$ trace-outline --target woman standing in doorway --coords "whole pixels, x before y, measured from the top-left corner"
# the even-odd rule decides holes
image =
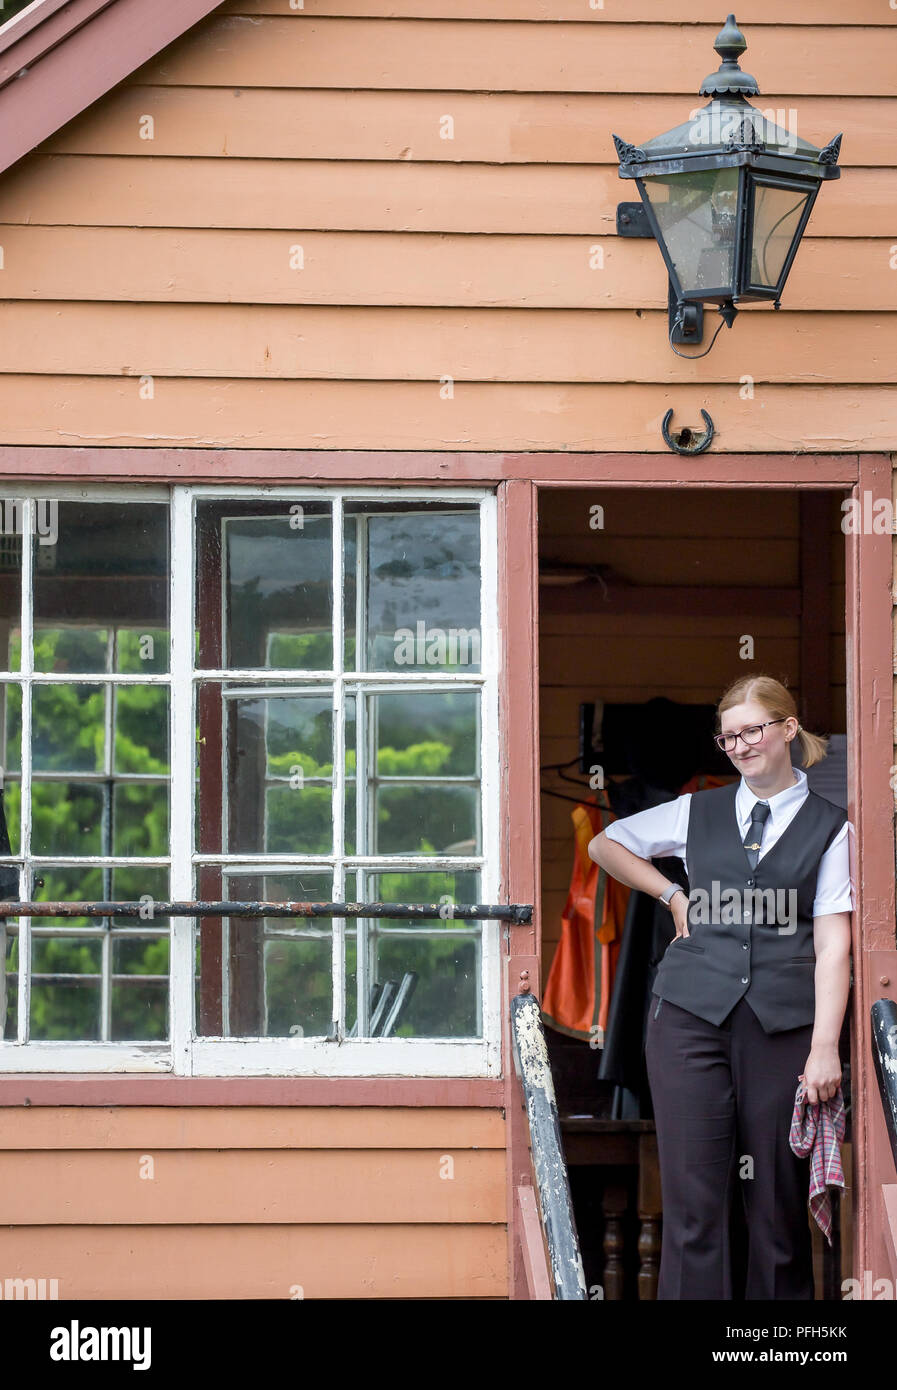
[[[728,1208],[734,1183],[741,1187],[749,1237],[745,1299],[813,1299],[812,1247],[808,1222],[809,1158],[797,1159],[788,1143],[798,1081],[803,1078],[809,1103],[833,1099],[842,1078],[838,1044],[849,990],[851,893],[846,812],[808,788],[805,773],[791,764],[791,741],[800,737],[806,767],[825,757],[825,741],[801,728],[791,693],[779,681],[764,675],[743,677],[729,687],[719,703],[717,740],[741,776],[736,783],[687,795],[614,822],[589,843],[589,856],[615,878],[666,903],[676,931],[657,969],[647,1022],[646,1061],[655,1115],[663,1201],[663,1230],[658,1299],[732,1299]],[[684,860],[690,890],[689,897],[650,863],[652,857],[669,855]]]

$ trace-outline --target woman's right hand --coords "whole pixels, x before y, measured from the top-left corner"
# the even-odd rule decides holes
[[[676,937],[686,937],[690,935],[688,928],[688,916],[689,898],[683,890],[673,895],[670,904],[676,930]]]

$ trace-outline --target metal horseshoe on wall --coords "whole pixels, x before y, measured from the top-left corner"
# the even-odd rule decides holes
[[[707,412],[702,408],[701,413],[706,426],[706,431],[697,433],[685,426],[674,438],[668,428],[674,412],[671,408],[666,413],[662,425],[663,438],[670,449],[682,455],[695,455],[705,451],[713,440],[715,431],[713,421]]]

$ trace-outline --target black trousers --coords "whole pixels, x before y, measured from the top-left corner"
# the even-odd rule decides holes
[[[743,998],[718,1027],[652,994],[647,1022],[646,1060],[656,1124],[662,1189],[663,1223],[658,1300],[733,1299],[728,1213],[735,1188],[741,1189],[748,1235],[746,1300],[814,1299],[812,1248],[808,1217],[810,1159],[793,1155],[788,1139],[797,1086],[809,1053],[813,1025],[767,1034]]]

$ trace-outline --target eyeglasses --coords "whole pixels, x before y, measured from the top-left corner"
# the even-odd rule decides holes
[[[746,745],[755,745],[763,739],[763,730],[768,725],[785,722],[785,717],[775,720],[767,721],[763,724],[747,726],[738,733],[719,734],[715,736],[715,741],[723,752],[732,752],[737,745],[737,741],[740,737]]]

